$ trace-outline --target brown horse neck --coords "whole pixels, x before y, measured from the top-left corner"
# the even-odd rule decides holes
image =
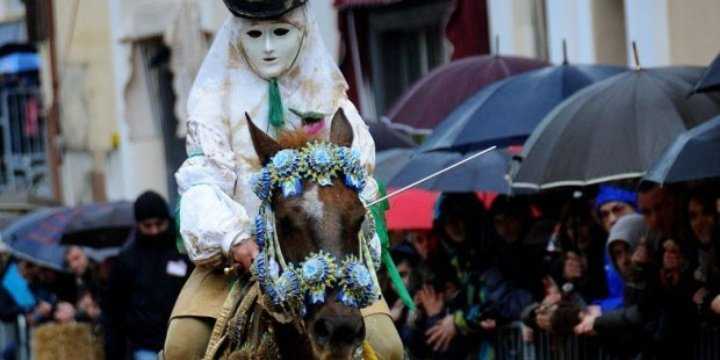
[[[275,329],[276,339],[280,353],[282,359],[313,359],[314,357],[313,351],[309,340],[306,334],[300,334],[297,329],[292,323],[288,324],[282,324],[275,322]]]

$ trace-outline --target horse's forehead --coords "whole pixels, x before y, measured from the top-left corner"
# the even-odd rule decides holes
[[[309,190],[304,192],[302,197],[301,204],[304,211],[315,221],[320,222],[323,220],[325,213],[325,206],[324,202],[320,198],[318,185]]]

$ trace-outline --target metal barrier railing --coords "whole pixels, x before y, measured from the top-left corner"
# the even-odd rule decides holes
[[[704,360],[711,360],[720,359],[720,327],[712,326],[701,326],[697,340],[693,347],[693,359]]]
[[[20,314],[14,322],[0,322],[0,359],[5,359],[5,355],[14,356],[14,360],[27,360],[30,358],[29,353],[28,331],[24,315]]]
[[[619,357],[610,352],[595,337],[562,337],[554,336],[544,332],[534,332],[531,339],[524,339],[523,336],[521,323],[514,323],[498,330],[495,342],[495,359],[500,360],[610,360],[620,359]],[[693,348],[692,354],[688,354],[687,359],[708,360],[720,359],[720,327],[714,326],[701,326]]]

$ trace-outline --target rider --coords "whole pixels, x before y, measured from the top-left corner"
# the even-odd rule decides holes
[[[210,337],[213,325],[219,314],[229,290],[230,279],[223,274],[222,269],[228,262],[234,262],[241,270],[247,270],[258,252],[251,219],[257,212],[260,201],[253,192],[250,183],[252,176],[262,168],[254,149],[245,118],[246,112],[256,125],[274,137],[282,131],[303,128],[324,138],[329,135],[329,124],[337,110],[343,110],[354,131],[353,148],[360,151],[362,164],[372,173],[375,154],[374,143],[365,124],[346,94],[348,85],[333,59],[323,45],[317,24],[311,17],[305,0],[223,0],[232,14],[219,31],[198,75],[188,102],[189,114],[187,144],[188,158],[176,175],[182,198],[180,204],[180,231],[190,258],[197,266],[189,278],[176,303],[169,327],[164,353],[166,359],[196,359],[202,357]],[[368,341],[381,359],[401,359],[404,351],[383,299],[374,305],[363,310]],[[360,196],[367,201],[377,198],[377,184],[370,180]]]

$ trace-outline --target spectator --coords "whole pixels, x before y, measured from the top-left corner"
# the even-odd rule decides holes
[[[73,319],[79,321],[95,322],[100,320],[100,313],[99,300],[101,288],[107,282],[102,277],[102,272],[99,264],[89,259],[85,249],[78,246],[70,246],[65,253],[65,261],[67,265],[74,277],[77,290],[77,301],[75,306],[76,312]]]
[[[54,309],[58,302],[58,296],[50,290],[47,281],[47,272],[42,268],[27,261],[19,261],[18,268],[22,276],[27,282],[30,290],[35,300],[35,306],[30,312],[26,313],[26,318],[29,325],[33,326],[41,324],[52,320]]]
[[[672,189],[652,184],[644,184],[641,188],[638,198],[638,203],[639,209],[645,219],[652,234],[650,239],[655,252],[658,250],[658,244],[656,240],[666,237],[672,237],[681,242],[688,242],[689,234],[688,228],[689,224],[686,220],[687,209],[681,209],[681,202],[676,193],[676,189]]]
[[[419,266],[419,257],[412,245],[406,243],[402,243],[392,248],[392,255],[398,270],[404,284],[411,296],[417,292],[421,285]],[[388,302],[392,304],[391,315],[400,335],[401,339],[406,346],[415,342],[418,334],[416,321],[417,319],[417,312],[407,308],[401,299],[388,297]],[[394,297],[394,292],[388,285],[383,293]]]
[[[459,294],[452,294],[445,288],[447,294],[458,300],[454,305],[446,308],[447,315],[443,315],[427,332],[427,343],[436,351],[446,351],[458,335],[473,339],[475,351],[484,352],[489,348],[486,336],[494,331],[497,325],[510,321],[519,320],[522,309],[533,300],[530,293],[516,288],[507,281],[496,264],[497,242],[489,230],[484,216],[485,210],[474,194],[447,194],[442,197],[438,208],[439,215],[436,221],[436,230],[449,256],[452,267],[457,275],[459,286]],[[515,240],[521,239],[515,219],[510,219],[507,235]]]
[[[161,196],[153,192],[146,192],[137,199],[134,205],[135,216],[137,223],[136,231],[130,244],[119,256],[112,268],[108,285],[107,293],[104,297],[104,326],[106,333],[106,353],[109,359],[157,359],[156,355],[163,347],[168,321],[175,301],[192,266],[184,256],[178,253],[175,243],[176,236],[174,224],[165,201]]]
[[[608,236],[607,250],[613,266],[623,279],[629,279],[632,275],[632,255],[640,241],[642,237],[646,235],[648,229],[643,217],[637,214],[633,214],[622,218],[611,228],[609,238]]]
[[[693,295],[699,289],[698,283],[694,280],[690,260],[685,256],[690,252],[682,249],[683,244],[671,238],[667,238],[660,242],[662,261],[659,273],[659,283],[658,292],[654,295],[658,300],[659,313],[657,319],[657,324],[653,337],[653,346],[659,358],[672,359],[681,358],[692,352],[692,341],[695,336],[697,328],[697,309],[692,300]]]
[[[637,205],[637,193],[623,189],[619,187],[607,185],[601,185],[595,201],[595,208],[602,225],[607,233],[619,219],[626,215],[636,213]]]
[[[446,257],[444,250],[440,245],[438,236],[431,231],[421,230],[415,230],[407,232],[407,240],[414,248],[421,261],[429,268],[436,268],[442,264]]]
[[[450,264],[446,263],[432,270],[426,277],[424,286],[418,291],[415,297],[418,308],[416,331],[418,335],[411,344],[412,350],[410,354],[415,358],[439,359],[460,358],[467,355],[470,350],[468,339],[462,335],[453,337],[446,348],[439,347],[435,344],[426,342],[426,334],[450,314],[463,307],[463,299],[461,295],[461,285]]]
[[[499,195],[493,203],[490,212],[494,225],[492,229],[497,237],[497,265],[506,278],[521,288],[526,289],[539,297],[542,293],[541,279],[545,272],[543,260],[548,236],[540,226],[534,227],[531,206],[526,197],[511,197],[504,195]]]
[[[601,224],[606,232],[610,232],[611,228],[624,216],[637,213],[637,193],[625,189],[620,187],[609,185],[601,185],[595,200],[595,210]],[[624,282],[620,275],[612,264],[610,257],[606,253],[604,267],[608,293],[607,297],[596,302],[605,312],[621,307],[623,300]]]
[[[693,300],[700,309],[701,314],[720,313],[720,292],[720,231],[718,221],[718,214],[715,209],[717,197],[712,189],[703,187],[694,190],[691,194],[688,206],[688,216],[691,228],[698,247],[698,265],[694,275],[696,280],[703,285],[693,296]],[[715,300],[716,306],[712,308],[713,300]]]
[[[607,286],[604,266],[605,260],[605,244],[602,231],[593,220],[592,211],[589,203],[580,197],[567,203],[563,209],[561,216],[558,238],[558,242],[563,253],[562,262],[559,267],[559,274],[555,276],[561,286],[566,283],[572,284],[574,291],[587,303],[607,296]]]

